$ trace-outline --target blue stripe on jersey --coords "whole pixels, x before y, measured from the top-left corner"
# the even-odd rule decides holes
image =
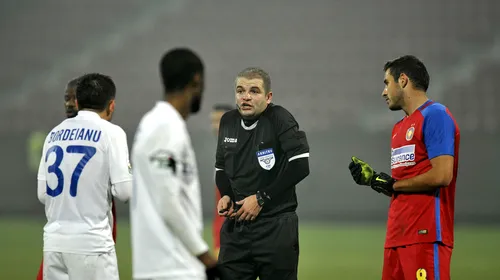
[[[428,155],[429,160],[430,159],[443,155],[449,155],[454,156],[455,140],[455,132],[456,130],[455,123],[451,116],[449,115],[445,106],[439,103],[433,103],[422,109],[421,112],[424,118],[423,131],[424,141]]]
[[[435,280],[439,280],[440,278],[440,274],[439,257],[439,245],[438,243],[434,243],[433,256],[434,254],[434,278]]]
[[[442,240],[442,230],[440,212],[440,190],[439,187],[436,191],[435,196],[435,213],[436,233],[436,240],[441,242]]]

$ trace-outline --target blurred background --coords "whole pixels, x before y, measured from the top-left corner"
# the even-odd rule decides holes
[[[3,0],[0,4],[0,105],[1,164],[0,229],[0,279],[35,279],[41,255],[44,210],[36,196],[36,176],[43,137],[64,118],[63,95],[67,81],[86,72],[100,72],[111,76],[117,84],[117,105],[114,121],[128,133],[130,147],[139,119],[163,95],[157,66],[162,53],[173,47],[186,46],[196,51],[206,63],[206,87],[202,111],[187,121],[196,153],[203,191],[203,206],[207,229],[207,241],[211,242],[209,228],[214,211],[215,199],[213,177],[216,139],[211,130],[209,117],[212,106],[217,103],[234,104],[234,79],[237,72],[248,66],[260,66],[271,74],[275,103],[284,106],[292,113],[308,136],[311,149],[311,175],[298,186],[301,241],[300,279],[380,279],[388,199],[353,183],[347,168],[351,156],[356,155],[381,171],[390,171],[390,130],[403,113],[389,111],[381,97],[384,62],[406,54],[414,54],[426,64],[431,76],[429,97],[449,106],[462,131],[461,155],[456,197],[456,246],[452,263],[453,279],[500,279],[500,186],[498,182],[500,121],[500,96],[495,86],[500,76],[500,1],[492,0],[399,0],[228,1],[160,0],[67,1]],[[130,279],[130,251],[128,237],[128,205],[119,203],[118,220],[120,224],[118,246],[122,279]],[[15,267],[21,261],[23,268]]]

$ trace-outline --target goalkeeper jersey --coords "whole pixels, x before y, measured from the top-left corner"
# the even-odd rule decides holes
[[[435,242],[441,242],[448,246],[453,247],[454,235],[454,209],[460,140],[460,131],[450,111],[443,105],[429,100],[409,116],[405,117],[395,124],[392,132],[391,155],[391,162],[392,176],[397,180],[408,179],[427,172],[432,168],[430,160],[441,155],[449,155],[454,156],[454,164],[453,179],[449,185],[426,193],[401,193],[393,195],[390,203],[385,246],[387,248],[402,246],[418,243]]]

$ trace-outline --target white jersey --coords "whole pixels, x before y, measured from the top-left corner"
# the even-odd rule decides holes
[[[127,182],[131,182],[132,178],[129,161],[126,134],[120,127],[100,118],[98,114],[88,111],[80,111],[76,117],[64,120],[49,133],[44,143],[43,152],[37,178],[39,183],[39,198],[45,205],[47,223],[44,228],[44,251],[85,254],[90,254],[108,252],[114,249],[110,216],[111,208],[111,185]],[[44,192],[40,196],[40,189]],[[44,182],[46,186],[43,190]]]
[[[133,176],[134,176],[133,193],[130,206],[133,272],[134,279],[160,278],[171,279],[205,279],[205,266],[195,257],[208,251],[208,246],[202,237],[203,225],[200,188],[195,156],[185,122],[177,111],[167,102],[159,101],[154,108],[143,117],[136,133],[132,150]]]

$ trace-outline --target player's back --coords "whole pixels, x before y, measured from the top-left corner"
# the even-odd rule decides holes
[[[45,203],[46,216],[48,221],[44,228],[44,251],[51,251],[71,253],[92,253],[107,252],[113,249],[114,245],[109,217],[111,206],[110,181],[110,151],[109,147],[113,144],[111,138],[113,134],[124,133],[119,127],[100,118],[98,114],[88,111],[80,111],[76,117],[65,120],[51,131],[45,140],[43,156],[41,161],[38,179],[47,181],[47,197]]]

